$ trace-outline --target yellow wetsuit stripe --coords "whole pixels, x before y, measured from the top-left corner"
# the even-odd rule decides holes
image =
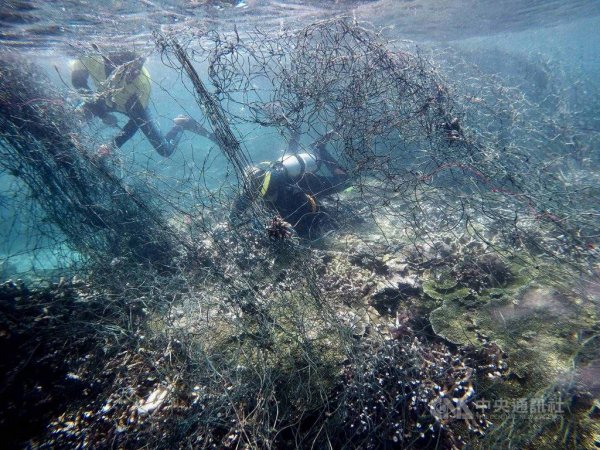
[[[262,186],[260,192],[260,196],[263,197],[265,196],[268,190],[270,182],[271,176],[271,171],[267,171],[265,174]]]

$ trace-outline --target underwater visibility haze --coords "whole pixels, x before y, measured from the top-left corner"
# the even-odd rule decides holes
[[[600,449],[600,1],[342,0],[329,1],[221,0],[59,1],[5,0],[0,6],[0,432],[6,448],[477,448]]]

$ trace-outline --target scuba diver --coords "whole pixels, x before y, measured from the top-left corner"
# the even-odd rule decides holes
[[[300,236],[313,238],[321,232],[327,216],[319,202],[319,200],[329,195],[343,191],[349,184],[349,178],[347,173],[325,148],[333,133],[329,132],[310,146],[314,153],[286,153],[280,160],[267,164],[266,168],[253,166],[248,168],[246,172],[250,182],[249,187],[234,200],[230,216],[232,223],[239,223],[242,216],[256,198],[262,198],[270,208],[277,212],[278,216],[273,221],[271,228],[283,225],[292,227]],[[277,233],[268,228],[269,236],[280,237],[290,237],[287,233]]]
[[[103,53],[94,46],[98,53],[92,56],[86,56],[70,62],[72,84],[86,99],[79,108],[86,119],[96,116],[109,126],[117,127],[117,119],[112,113],[116,112],[124,114],[130,119],[118,135],[112,141],[112,148],[120,148],[126,142],[140,129],[155,149],[161,156],[168,157],[173,153],[184,131],[190,131],[214,141],[214,135],[193,119],[186,116],[179,116],[174,119],[174,126],[164,137],[151,118],[148,108],[151,90],[150,74],[144,65],[145,58],[131,51],[118,51]],[[98,151],[102,157],[111,154],[111,148],[103,144]],[[97,90],[94,94],[87,83],[90,76]]]

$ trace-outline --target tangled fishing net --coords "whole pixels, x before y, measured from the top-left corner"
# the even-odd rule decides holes
[[[85,144],[72,116],[61,97],[41,71],[25,61],[9,55],[3,55],[0,77],[1,82],[0,103],[2,169],[23,181],[27,186],[35,202],[45,213],[49,221],[61,231],[74,249],[95,260],[131,256],[135,263],[155,262],[166,265],[173,256],[176,236],[166,232],[165,218],[141,194],[125,185]]]
[[[374,215],[407,224],[415,234],[422,235],[428,227],[461,230],[471,222],[494,224],[509,238],[518,239],[529,234],[531,228],[550,226],[570,235],[570,251],[579,252],[595,235],[595,204],[582,201],[588,195],[566,187],[560,170],[575,162],[568,151],[572,136],[555,129],[563,124],[557,116],[547,122],[537,116],[534,104],[527,101],[518,90],[504,87],[495,80],[485,84],[474,70],[456,60],[450,59],[447,70],[454,79],[445,79],[426,56],[390,46],[367,30],[346,21],[335,21],[311,25],[299,33],[281,32],[275,36],[256,32],[243,41],[238,37],[206,36],[204,45],[210,61],[209,75],[219,97],[234,124],[251,123],[275,128],[290,142],[296,133],[315,140],[329,130],[335,131],[334,145],[339,159],[354,174],[355,184],[371,206]],[[545,243],[561,254],[565,243]],[[389,207],[390,199],[404,199],[400,205]],[[547,153],[526,151],[531,148],[544,149]]]
[[[594,159],[582,155],[582,126],[555,103],[562,95],[550,82],[521,90],[467,63],[452,50],[426,51],[405,43],[388,43],[375,32],[344,18],[315,23],[301,30],[156,37],[163,63],[186,74],[185,85],[210,125],[228,165],[219,187],[206,187],[209,170],[198,171],[171,192],[163,192],[148,174],[117,175],[114,166],[93,157],[89,136],[72,125],[71,110],[54,98],[33,68],[11,58],[2,59],[0,101],[1,168],[25,182],[32,201],[87,262],[76,281],[49,285],[45,295],[53,298],[66,288],[72,315],[83,322],[92,310],[103,351],[93,350],[85,330],[68,337],[83,358],[53,370],[53,376],[76,380],[76,402],[46,402],[41,424],[49,424],[44,440],[52,445],[250,447],[450,448],[496,444],[507,435],[515,445],[564,442],[587,445],[593,438],[598,393],[581,385],[597,363],[597,274],[598,186]],[[323,229],[315,230],[312,242],[297,238],[258,198],[253,201],[250,220],[238,225],[227,220],[232,198],[250,187],[246,167],[259,161],[252,136],[268,132],[280,137],[280,147],[291,153],[303,151],[327,134],[331,152],[350,175],[352,188],[322,201]],[[46,298],[13,282],[2,288],[5,327],[35,361],[40,357],[26,329],[9,318],[42,313],[22,300]],[[546,403],[577,397],[570,403],[572,422],[551,414],[532,425],[515,411],[489,411],[479,402],[485,395],[490,402],[534,397]],[[31,402],[25,389],[10,398],[12,410]],[[37,333],[53,333],[57,321],[41,320]],[[112,314],[98,314],[98,307],[109,302]],[[35,385],[35,374],[26,373],[26,386]],[[208,82],[197,70],[208,64]],[[550,76],[536,65],[540,77]]]

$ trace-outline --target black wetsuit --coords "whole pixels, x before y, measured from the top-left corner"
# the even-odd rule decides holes
[[[323,208],[320,200],[329,195],[340,192],[347,188],[349,184],[348,176],[328,153],[321,148],[318,153],[327,157],[319,161],[326,165],[331,173],[331,177],[308,172],[296,179],[288,175],[284,166],[280,163],[273,163],[267,173],[269,177],[266,187],[263,182],[261,196],[267,205],[277,212],[284,220],[290,223],[301,236],[312,238],[316,237],[321,231],[328,217],[327,211]],[[252,193],[243,193],[235,199],[232,210],[233,217],[247,209],[252,200]]]
[[[299,234],[311,233],[311,230],[322,224],[325,219],[326,213],[322,207],[320,200],[327,196],[344,190],[347,186],[346,179],[342,180],[309,173],[305,173],[298,181],[289,177],[283,168],[272,168],[271,183],[277,194],[271,202],[268,197],[264,200],[278,211],[282,218],[293,225]]]

